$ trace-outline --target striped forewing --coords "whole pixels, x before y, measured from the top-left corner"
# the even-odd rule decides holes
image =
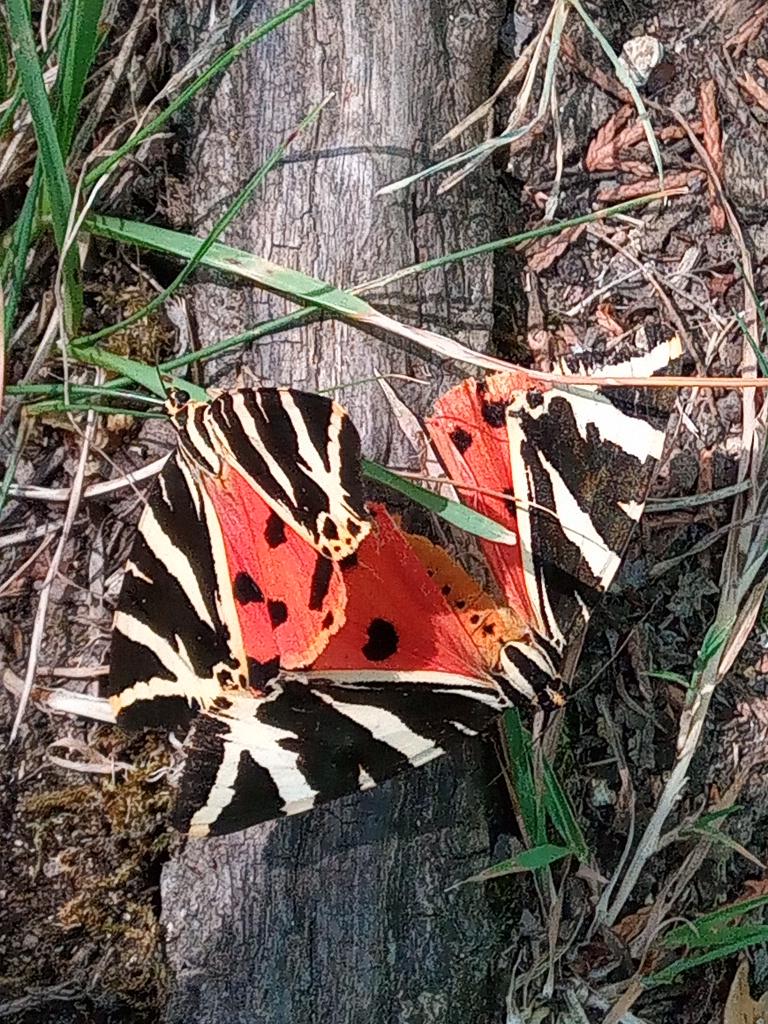
[[[508,404],[506,413],[518,529],[527,591],[538,620],[535,627],[562,650],[579,622],[585,625],[594,606],[617,574],[632,532],[642,514],[651,480],[664,446],[668,410],[659,405],[651,389],[612,388],[605,386],[558,386],[546,391],[519,391]],[[666,366],[676,350],[667,342],[643,357],[600,370],[600,375],[649,375]]]
[[[111,698],[119,723],[131,727],[159,725],[170,727],[187,725],[197,708],[208,706],[227,689],[246,687],[248,671],[220,528],[209,498],[197,482],[196,472],[179,452],[167,461],[141,518],[128,564],[113,624],[110,672],[104,693]]]
[[[176,808],[176,825],[193,835],[224,834],[285,815],[301,813],[330,800],[371,787],[410,768],[419,767],[485,729],[508,704],[502,692],[483,680],[414,673],[368,673],[366,677],[305,675],[281,676],[260,700],[235,697],[218,701],[216,707],[197,717],[185,742],[185,761]]]
[[[351,554],[368,531],[364,507],[360,468],[360,441],[356,430],[344,409],[326,397],[289,389],[238,389],[223,393],[209,404],[189,402],[175,410],[175,420],[183,448],[205,468],[216,475],[221,459],[229,462],[263,499],[295,531],[325,557],[339,561]]]

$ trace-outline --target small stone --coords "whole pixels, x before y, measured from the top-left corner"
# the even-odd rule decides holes
[[[591,800],[592,806],[596,808],[612,806],[616,803],[616,794],[609,786],[605,780],[600,778],[591,779],[590,785],[591,791]]]
[[[627,40],[620,55],[619,60],[636,86],[642,88],[647,82],[652,70],[661,62],[664,53],[662,45],[655,37],[648,35],[643,35]]]

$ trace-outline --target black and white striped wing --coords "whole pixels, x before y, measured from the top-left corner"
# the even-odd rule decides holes
[[[664,446],[669,409],[659,406],[658,393],[648,389],[611,388],[606,386],[558,386],[546,391],[517,391],[507,406],[506,416],[519,540],[527,591],[544,635],[562,650],[579,619],[586,624],[593,607],[612,582],[620,566],[631,535],[644,510],[646,496]],[[645,356],[602,369],[596,376],[649,376],[666,366],[680,352],[677,344],[664,343]]]
[[[139,523],[113,623],[110,673],[102,694],[110,697],[119,724],[129,728],[152,727],[186,728],[197,709],[210,706],[226,689],[247,687],[248,671],[219,523],[212,504],[185,458],[175,453],[165,465]]]
[[[195,719],[184,745],[185,762],[181,776],[175,816],[176,827],[195,836],[223,834],[286,815],[300,813],[347,794],[368,789],[408,769],[421,766],[489,727],[506,704],[469,682],[466,689],[439,687],[435,693],[423,681],[361,680],[357,686],[328,679],[286,676],[272,684],[263,699],[240,697],[225,699]]]
[[[265,388],[233,390],[222,394],[210,403],[189,402],[172,406],[172,414],[183,447],[208,473],[219,476],[221,459],[227,462],[281,518],[323,556],[338,562],[353,553],[370,528],[365,513],[360,468],[360,441],[356,430],[344,408],[325,396],[288,389]]]

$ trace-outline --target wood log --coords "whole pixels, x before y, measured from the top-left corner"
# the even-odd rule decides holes
[[[221,839],[192,842],[164,869],[162,911],[172,978],[166,1023],[376,1024],[485,1024],[502,1019],[508,975],[501,952],[514,941],[503,913],[481,886],[448,887],[498,859],[507,824],[494,755],[483,745],[468,748],[463,764],[447,760],[321,810]],[[506,5],[499,0],[436,5],[420,0],[387,0],[354,4],[325,0],[268,36],[228,72],[186,123],[182,181],[171,209],[176,224],[203,234],[260,163],[318,101],[335,94],[316,126],[300,138],[223,240],[338,285],[350,286],[422,259],[509,233],[501,218],[504,201],[487,166],[448,196],[437,196],[434,183],[380,199],[376,189],[428,164],[431,144],[488,95],[497,36]],[[361,430],[365,454],[393,465],[417,464],[375,377],[403,373],[425,379],[423,385],[396,383],[405,400],[419,412],[464,368],[443,366],[389,338],[376,338],[330,321],[301,328],[218,362],[206,381],[233,384],[235,377],[307,388],[334,388]],[[487,347],[492,323],[493,261],[486,259],[404,280],[374,297],[377,306],[410,323],[433,327],[479,347]],[[274,317],[290,308],[282,299],[226,281],[198,284],[192,301],[202,343],[208,343]],[[166,11],[166,31],[181,63],[209,34],[209,1],[189,0]],[[284,5],[254,2],[231,33],[238,38]]]

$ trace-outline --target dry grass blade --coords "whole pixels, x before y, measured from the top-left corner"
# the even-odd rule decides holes
[[[41,705],[45,710],[53,713],[85,718],[110,724],[116,724],[115,714],[108,699],[68,690],[63,688],[52,688],[34,686],[28,697]],[[25,685],[23,680],[9,669],[5,668],[0,677],[1,684],[9,693],[20,700],[25,693]]]
[[[133,487],[138,483],[156,476],[162,469],[169,456],[165,455],[141,468],[118,478],[91,485],[83,489],[81,497],[86,499],[103,497],[129,487]],[[57,503],[66,503],[71,499],[72,487],[58,488],[50,488],[31,485],[12,485],[9,491],[10,496],[17,499],[33,500]]]
[[[434,149],[438,151],[459,137],[478,121],[486,117],[492,110],[499,97],[522,76],[544,31],[544,29],[528,43],[496,89],[493,94],[480,104],[476,109],[450,130],[435,144]]]
[[[80,456],[59,541],[40,593],[30,641],[30,650],[24,684],[10,736],[9,743],[13,743],[18,733],[34,683],[52,586],[60,567],[67,542],[79,507],[90,447],[96,429],[97,417],[95,413],[89,413],[83,438]]]
[[[54,533],[50,532],[44,536],[41,542],[27,559],[24,560],[0,586],[0,596],[4,595],[12,588],[14,583],[26,573],[26,571],[50,545],[54,538]]]
[[[112,759],[100,753],[81,740],[70,737],[66,737],[54,741],[48,748],[47,759],[51,764],[64,769],[86,774],[95,774],[113,776],[120,771],[130,772],[134,767],[128,763]],[[83,755],[84,759],[80,760],[56,755],[49,752],[55,748],[62,748],[70,753]]]
[[[424,486],[437,491],[451,500],[459,502],[459,495],[452,485],[442,482],[443,469],[433,450],[432,446],[419,418],[402,401],[388,382],[384,378],[379,378],[379,383],[390,406],[397,422],[412,448],[421,461],[424,473],[422,477]],[[425,475],[428,479],[423,479]]]

